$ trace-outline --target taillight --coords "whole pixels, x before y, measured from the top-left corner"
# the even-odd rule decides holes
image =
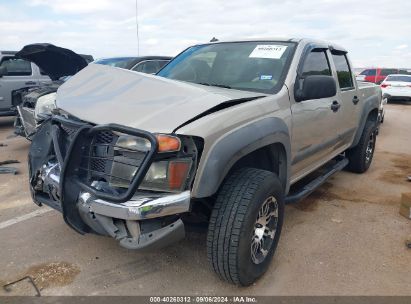
[[[381,88],[385,88],[391,85],[389,84],[383,84],[385,83],[381,84]]]

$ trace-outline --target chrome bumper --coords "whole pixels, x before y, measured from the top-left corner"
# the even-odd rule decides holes
[[[82,192],[79,197],[78,203],[82,205],[83,209],[87,208],[90,212],[109,217],[126,220],[143,220],[157,218],[177,214],[185,213],[190,211],[190,191],[186,191],[176,194],[152,195],[146,195],[136,194],[131,200],[124,203],[113,203],[96,198],[87,192]],[[41,177],[43,184],[43,189],[47,191],[55,200],[58,200],[60,177],[60,168],[58,164],[49,163],[43,166]]]
[[[173,194],[157,197],[136,196],[131,200],[124,203],[118,204],[111,203],[100,199],[93,198],[89,193],[85,192],[82,193],[79,198],[79,203],[86,207],[93,213],[124,220],[143,220],[156,218],[171,215],[184,213],[190,211],[190,191],[186,191],[178,194]]]

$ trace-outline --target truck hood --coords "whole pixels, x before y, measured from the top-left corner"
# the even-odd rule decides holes
[[[70,76],[75,74],[82,69],[87,66],[87,61],[80,55],[70,50],[45,43],[40,43],[36,44],[25,45],[15,56],[34,63],[53,80],[57,80],[64,76]]]
[[[245,91],[226,89],[189,83],[102,65],[93,64],[87,67],[71,78],[58,89],[56,104],[58,108],[82,120],[96,124],[116,123],[122,125],[152,132],[171,133],[180,126],[201,116],[213,109],[217,110],[221,108],[265,96],[265,94]]]

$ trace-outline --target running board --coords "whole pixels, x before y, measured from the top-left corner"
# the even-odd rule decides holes
[[[345,166],[347,166],[349,162],[347,158],[342,158],[335,163],[331,165],[327,168],[325,173],[311,181],[296,192],[289,195],[284,199],[286,204],[296,203],[300,201],[306,197],[310,194],[320,186],[331,176],[337,172],[343,170]]]

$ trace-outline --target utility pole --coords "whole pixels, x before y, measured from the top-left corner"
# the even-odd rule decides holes
[[[140,50],[139,43],[139,32],[138,15],[138,0],[136,0],[135,8],[136,24],[136,29],[137,45],[137,56],[139,56],[139,48]]]

